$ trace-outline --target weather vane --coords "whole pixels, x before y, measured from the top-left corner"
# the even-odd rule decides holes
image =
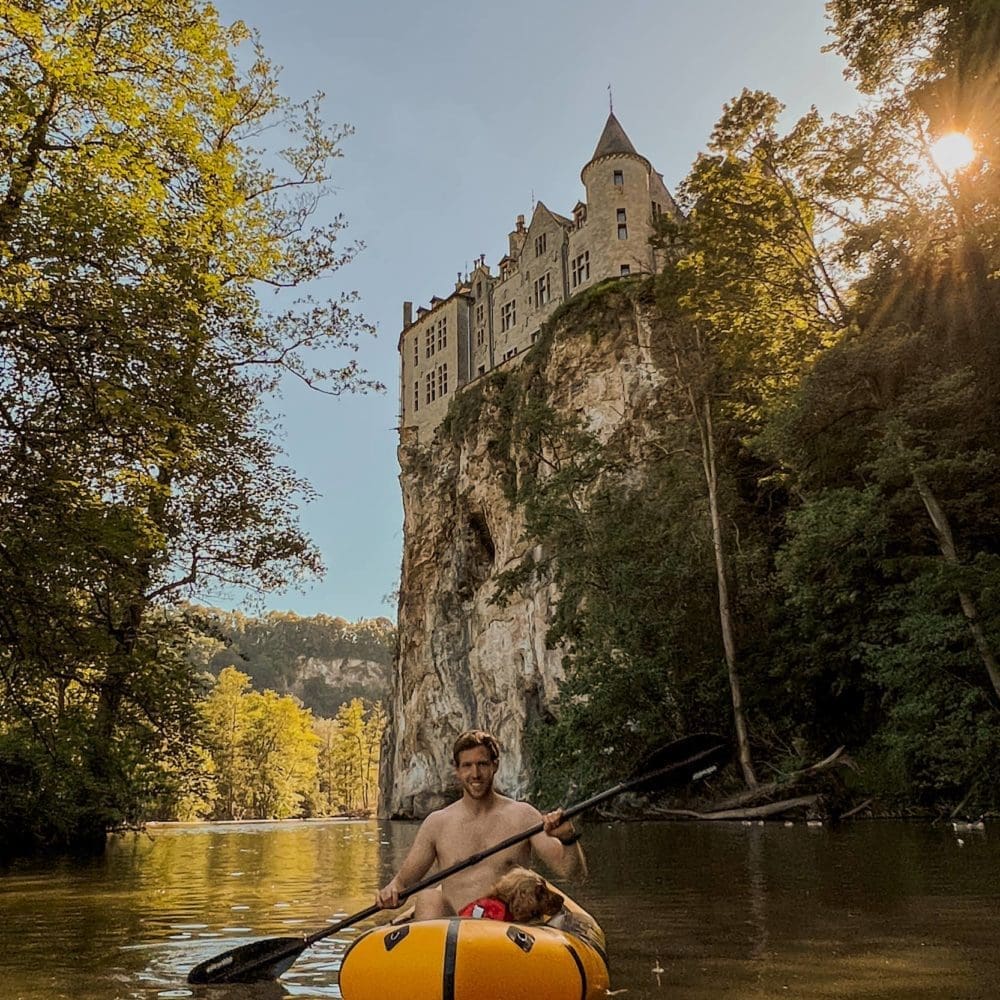
[[[610,82],[607,87],[609,99],[609,112],[613,114],[613,102],[612,87]]]

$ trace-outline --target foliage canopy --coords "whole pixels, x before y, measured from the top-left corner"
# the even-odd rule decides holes
[[[0,760],[56,797],[42,808],[20,789],[2,803],[7,821],[46,842],[102,841],[106,828],[138,818],[156,785],[157,757],[180,767],[197,691],[183,658],[184,625],[156,609],[200,587],[226,585],[274,588],[320,571],[318,554],[296,524],[296,506],[311,495],[308,485],[284,464],[267,401],[287,377],[332,394],[373,388],[350,356],[368,325],[354,313],[351,293],[326,303],[303,298],[267,312],[257,293],[261,288],[295,289],[348,263],[357,247],[343,243],[343,219],[314,223],[312,217],[347,128],[324,125],[318,98],[295,107],[280,95],[274,70],[244,25],[221,26],[213,8],[200,0],[16,0],[0,7],[0,411]],[[258,145],[269,134],[288,142],[278,160]],[[315,359],[349,353],[339,366]]]

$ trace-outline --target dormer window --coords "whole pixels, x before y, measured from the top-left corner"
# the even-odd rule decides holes
[[[579,203],[574,210],[574,218],[575,228],[579,230],[583,227],[586,222],[587,216],[587,207],[584,203]]]

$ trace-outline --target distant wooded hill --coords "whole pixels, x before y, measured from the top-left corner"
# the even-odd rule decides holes
[[[304,618],[290,612],[270,612],[259,619],[214,608],[190,609],[199,622],[198,636],[189,654],[196,665],[217,675],[228,665],[249,676],[256,690],[270,689],[282,694],[294,694],[318,716],[333,717],[341,705],[356,697],[372,702],[386,699],[396,644],[396,628],[388,618],[366,619],[358,622],[322,615]]]

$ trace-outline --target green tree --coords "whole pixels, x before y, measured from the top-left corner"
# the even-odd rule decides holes
[[[148,791],[141,748],[153,741],[180,760],[196,694],[177,635],[183,628],[152,611],[207,584],[278,587],[320,570],[317,552],[297,527],[295,511],[310,488],[284,465],[265,403],[284,378],[298,379],[330,395],[369,387],[353,358],[329,370],[313,358],[356,347],[356,336],[369,328],[353,313],[351,294],[325,304],[304,299],[267,313],[254,292],[261,287],[292,290],[349,262],[356,248],[341,244],[342,219],[313,225],[311,217],[346,129],[324,126],[317,99],[295,107],[279,95],[274,71],[243,24],[225,27],[202,0],[140,0],[118,7],[99,0],[21,0],[0,7],[0,380],[0,743],[13,746],[36,784],[42,768],[82,791],[75,805],[67,794],[42,841],[102,844],[106,828],[142,818]],[[11,825],[37,823],[30,792],[22,790]],[[254,145],[270,132],[288,143],[279,160]],[[240,71],[235,52],[252,48]]]
[[[232,668],[224,668],[211,692],[201,705],[202,724],[201,739],[211,756],[215,790],[215,806],[212,819],[283,818],[302,815],[304,803],[312,797],[316,782],[319,739],[313,731],[313,716],[289,696],[280,696],[272,691],[256,692],[252,688],[249,677]]]
[[[311,796],[316,782],[319,739],[313,731],[312,713],[300,707],[291,696],[278,696],[273,690],[249,695],[246,730],[242,745],[243,756],[248,766],[246,793],[250,814],[257,818],[285,818],[301,815],[303,804]]]
[[[780,449],[804,501],[779,562],[790,597],[790,620],[807,649],[820,636],[829,657],[823,673],[840,675],[839,689],[854,687],[859,716],[869,724],[888,789],[921,802],[990,802],[1000,689],[996,510],[1000,448],[994,424],[1000,363],[997,344],[1000,199],[997,176],[1000,52],[995,5],[976,2],[912,2],[897,4],[845,0],[831,3],[836,43],[862,87],[876,98],[853,116],[835,119],[823,133],[824,164],[815,171],[817,196],[837,207],[843,235],[841,264],[853,274],[851,321],[842,340],[809,372]],[[954,127],[968,130],[979,156],[963,171],[948,173],[932,160],[933,140]],[[826,606],[843,627],[821,626],[814,609]]]
[[[327,813],[356,812],[370,813],[377,805],[377,787],[381,740],[386,724],[385,714],[381,702],[367,703],[362,698],[355,698],[341,706],[334,719],[320,719],[316,721],[316,728],[321,744],[319,764],[319,802]]]
[[[746,784],[757,785],[743,691],[744,666],[737,635],[748,634],[761,595],[733,596],[735,541],[727,536],[726,525],[753,522],[732,506],[741,503],[738,490],[725,487],[723,480],[749,476],[763,484],[771,471],[746,461],[746,449],[763,433],[769,416],[786,403],[806,366],[844,321],[843,303],[820,250],[816,209],[807,198],[806,159],[819,123],[809,114],[784,138],[776,132],[781,106],[771,95],[746,91],[725,109],[713,133],[708,154],[700,156],[679,191],[684,220],[663,222],[660,244],[670,257],[659,279],[659,337],[665,365],[678,385],[680,409],[686,413],[692,433],[691,448],[701,468],[715,570],[719,629],[728,678],[739,759]]]
[[[213,761],[215,788],[213,818],[226,819],[242,819],[245,814],[246,789],[250,782],[251,765],[244,747],[248,724],[250,678],[233,668],[226,668],[220,674],[212,690],[201,704],[202,723],[200,740],[208,749]]]

